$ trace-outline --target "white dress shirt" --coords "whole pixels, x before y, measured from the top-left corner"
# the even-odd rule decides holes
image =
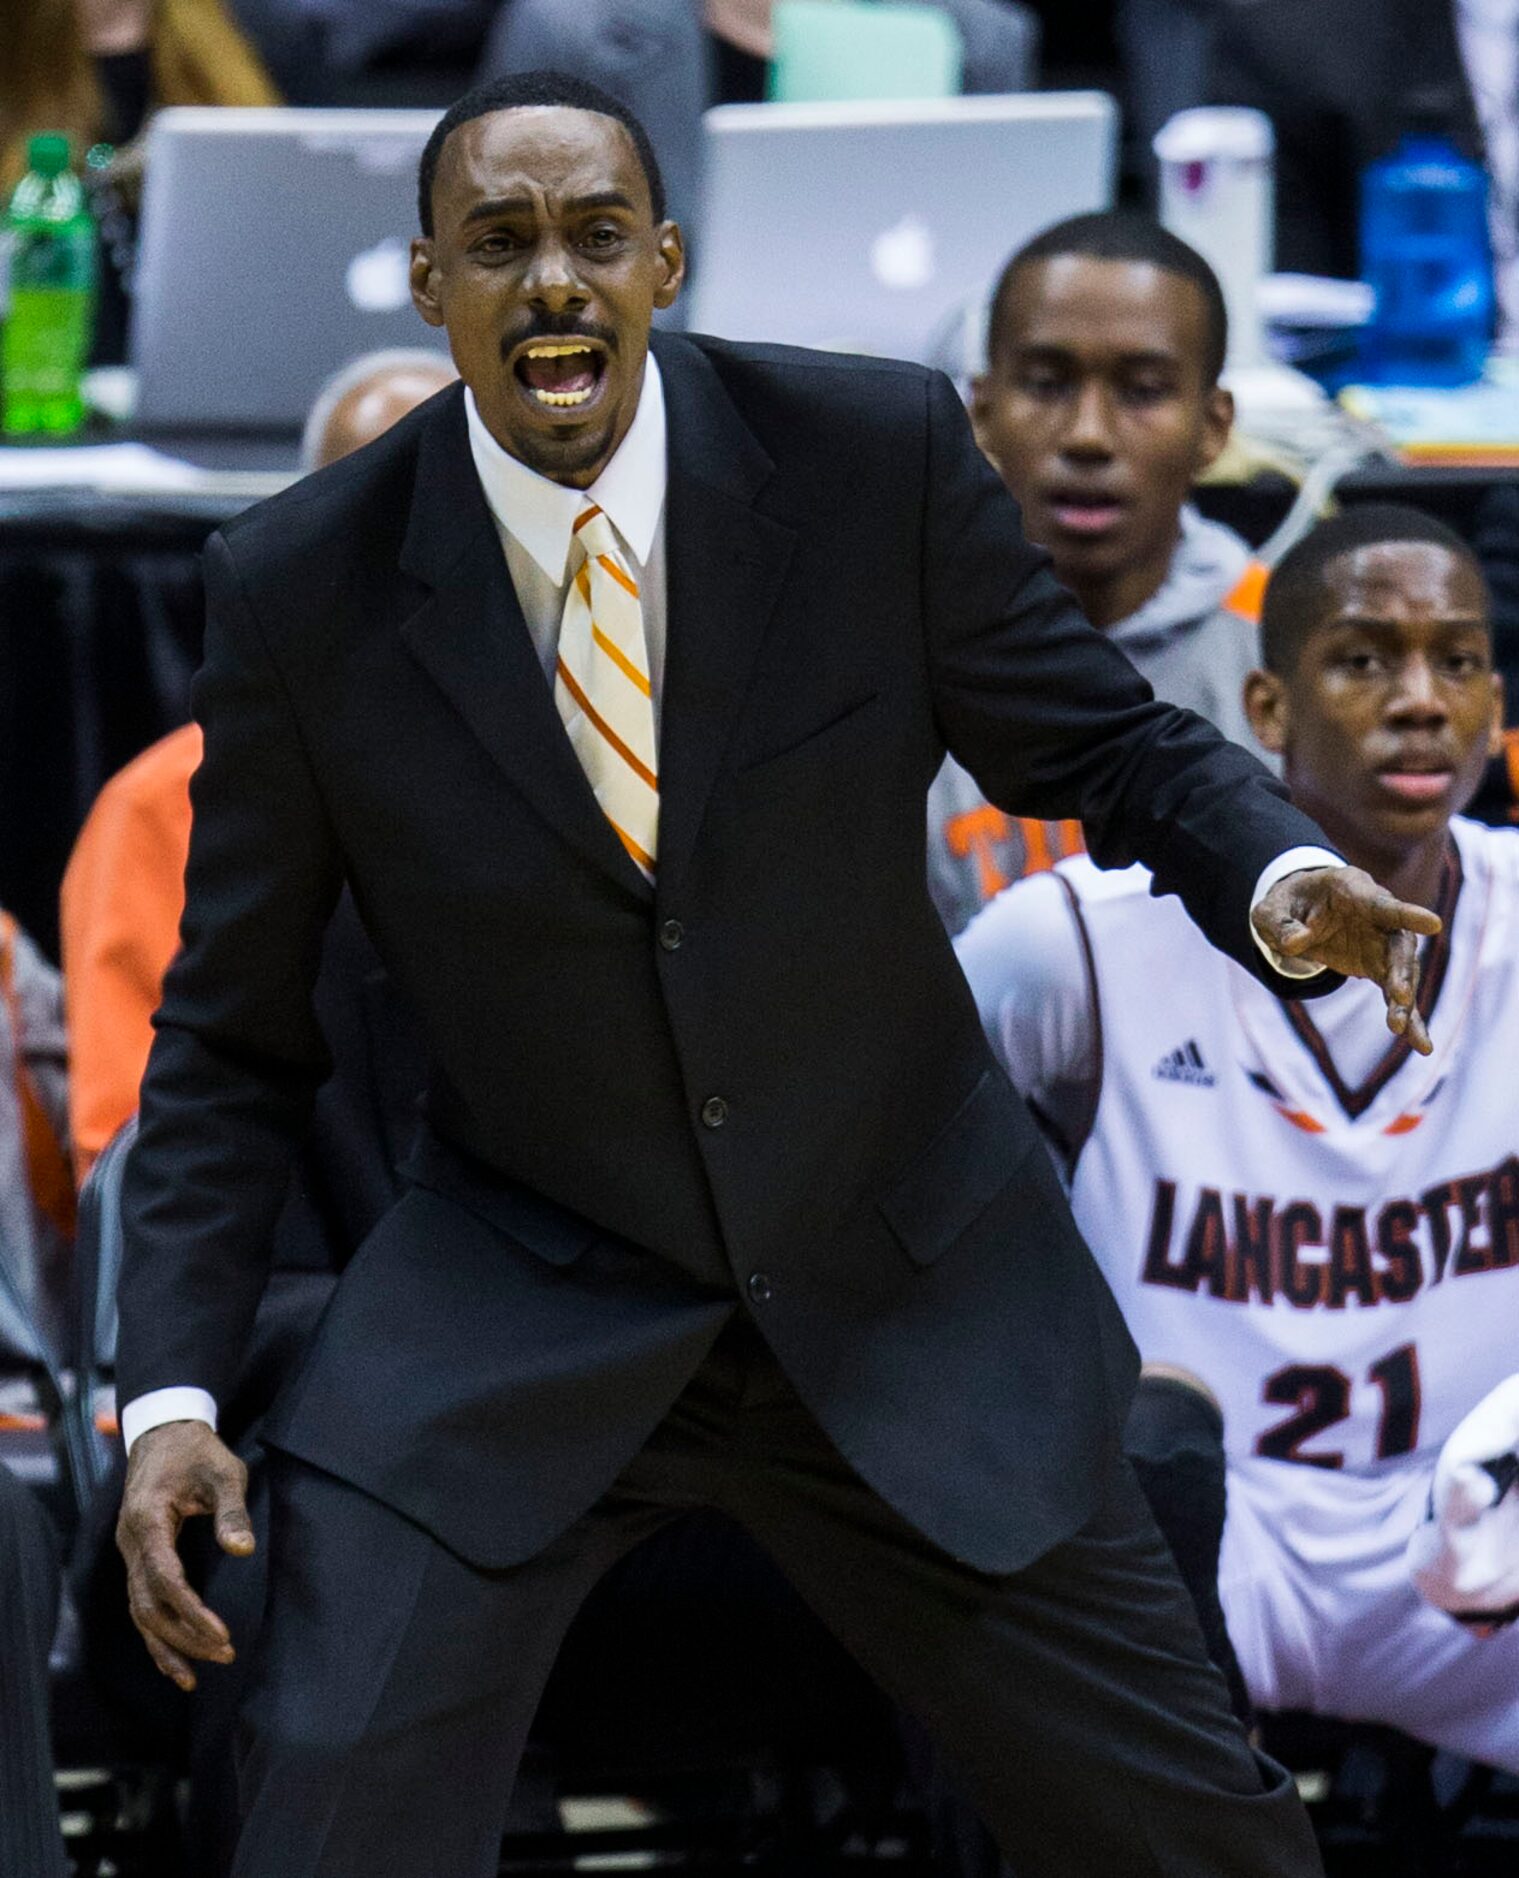
[[[666,648],[667,592],[664,511],[668,472],[666,410],[658,365],[650,353],[637,413],[626,437],[597,480],[585,491],[568,488],[542,477],[503,449],[486,428],[468,388],[464,395],[470,449],[546,683],[552,687],[560,621],[571,574],[569,552],[575,519],[588,502],[597,503],[608,517],[626,552],[642,598],[657,733],[660,719]],[[121,1409],[120,1426],[127,1449],[147,1430],[170,1420],[198,1420],[217,1426],[217,1403],[199,1387],[173,1386],[146,1392]],[[1281,878],[1302,868],[1343,864],[1338,856],[1318,849],[1296,849],[1283,854],[1264,871],[1256,888],[1256,902]],[[1278,959],[1257,937],[1265,956],[1291,977],[1310,977],[1321,968]]]
[[[667,579],[663,519],[667,482],[667,427],[662,382],[656,360],[649,354],[638,410],[625,438],[596,481],[585,490],[571,489],[541,476],[505,450],[489,432],[467,387],[464,394],[470,449],[546,682],[552,687],[560,624],[571,573],[568,556],[575,520],[589,503],[599,506],[610,521],[630,562],[630,570],[640,591],[656,725],[659,721],[665,663]]]

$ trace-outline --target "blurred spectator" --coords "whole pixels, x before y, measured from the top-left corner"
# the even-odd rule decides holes
[[[82,1182],[102,1148],[136,1109],[138,1088],[152,1038],[151,1016],[159,1001],[163,974],[176,948],[190,826],[189,783],[200,757],[200,729],[191,723],[156,743],[108,782],[91,810],[68,864],[62,887],[62,944],[72,1052],[70,1095],[78,1180]],[[303,466],[318,469],[370,441],[455,376],[451,362],[443,355],[416,350],[370,354],[341,369],[318,394],[303,442]]]
[[[700,211],[701,114],[712,103],[762,97],[773,0],[234,0],[237,13],[293,99],[306,103],[359,100],[364,77],[411,62],[474,61],[474,82],[536,68],[564,72],[600,85],[629,105],[646,125],[658,156],[673,217],[693,230]],[[1020,0],[925,0],[951,14],[964,40],[964,90],[974,92],[1025,89],[1035,81],[1038,20]]]
[[[27,138],[38,131],[65,131],[72,141],[76,166],[96,144],[132,145],[153,109],[162,105],[266,105],[280,100],[258,59],[218,0],[0,0],[0,192],[9,192],[24,171]],[[92,205],[99,220],[104,260],[95,349],[96,359],[120,359],[125,347],[126,291],[135,240],[135,217],[140,188],[140,165],[135,151],[92,173]]]
[[[1255,747],[1240,701],[1243,679],[1255,661],[1254,621],[1264,574],[1238,535],[1201,517],[1187,502],[1192,483],[1225,448],[1233,402],[1218,382],[1226,347],[1226,312],[1216,277],[1201,256],[1146,216],[1118,211],[1075,217],[1037,237],[1009,261],[992,301],[986,371],[974,385],[972,412],[980,444],[1022,505],[1029,538],[1050,550],[1055,570],[1095,625],[1112,636],[1164,699],[1197,710],[1235,739]],[[948,758],[928,798],[930,880],[936,903],[952,932],[1007,882],[1081,848],[1080,825],[1019,822],[984,801],[968,774]]]
[[[69,1255],[74,1223],[73,1194],[69,1168],[66,1052],[60,979],[8,914],[0,911],[0,1250],[10,1282],[50,1351],[61,1351],[68,1322]]]
[[[1123,69],[1124,124],[1126,139],[1133,141],[1128,157],[1153,190],[1157,169],[1152,146],[1155,135],[1174,113],[1198,105],[1208,97],[1209,50],[1221,0],[1117,0],[1113,25]]]
[[[403,416],[454,379],[457,375],[447,355],[421,348],[397,348],[362,355],[332,375],[317,393],[304,427],[301,448],[301,469],[307,472],[327,466],[379,437]]]
[[[1277,267],[1349,277],[1358,274],[1358,181],[1361,170],[1414,122],[1440,130],[1467,154],[1486,158],[1491,184],[1491,219],[1504,324],[1519,335],[1519,0],[1266,0],[1250,5],[1195,0],[1215,17],[1205,96],[1215,102],[1252,105],[1272,117],[1277,137]]]

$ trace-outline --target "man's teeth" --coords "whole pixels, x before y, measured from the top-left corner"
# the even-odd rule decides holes
[[[568,342],[564,343],[538,343],[527,348],[525,356],[531,360],[547,360],[590,355],[592,348],[582,343]],[[531,386],[534,397],[540,404],[559,408],[579,406],[590,398],[595,388],[594,384],[578,390],[554,391]]]

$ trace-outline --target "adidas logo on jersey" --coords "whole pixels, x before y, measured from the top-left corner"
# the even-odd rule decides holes
[[[1189,1041],[1163,1056],[1152,1068],[1152,1075],[1155,1079],[1172,1081],[1199,1087],[1215,1087],[1217,1078],[1207,1067],[1196,1040]]]

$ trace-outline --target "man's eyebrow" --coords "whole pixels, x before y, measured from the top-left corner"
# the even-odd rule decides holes
[[[1348,611],[1323,619],[1320,630],[1329,631],[1358,631],[1385,636],[1398,635],[1405,623],[1362,611]],[[1437,629],[1449,632],[1475,631],[1491,635],[1491,620],[1485,614],[1456,612],[1441,615],[1430,623]]]
[[[523,196],[485,198],[475,203],[462,217],[462,225],[468,226],[483,220],[532,214],[535,206],[531,198]],[[564,205],[564,212],[572,215],[607,209],[620,209],[636,214],[636,204],[621,191],[608,190],[573,198]]]
[[[1082,356],[1078,343],[1053,340],[1035,339],[1014,341],[1010,349],[1014,355],[1021,358],[1075,360]],[[1118,361],[1124,368],[1179,368],[1185,363],[1178,353],[1159,348],[1139,349],[1119,350]]]

